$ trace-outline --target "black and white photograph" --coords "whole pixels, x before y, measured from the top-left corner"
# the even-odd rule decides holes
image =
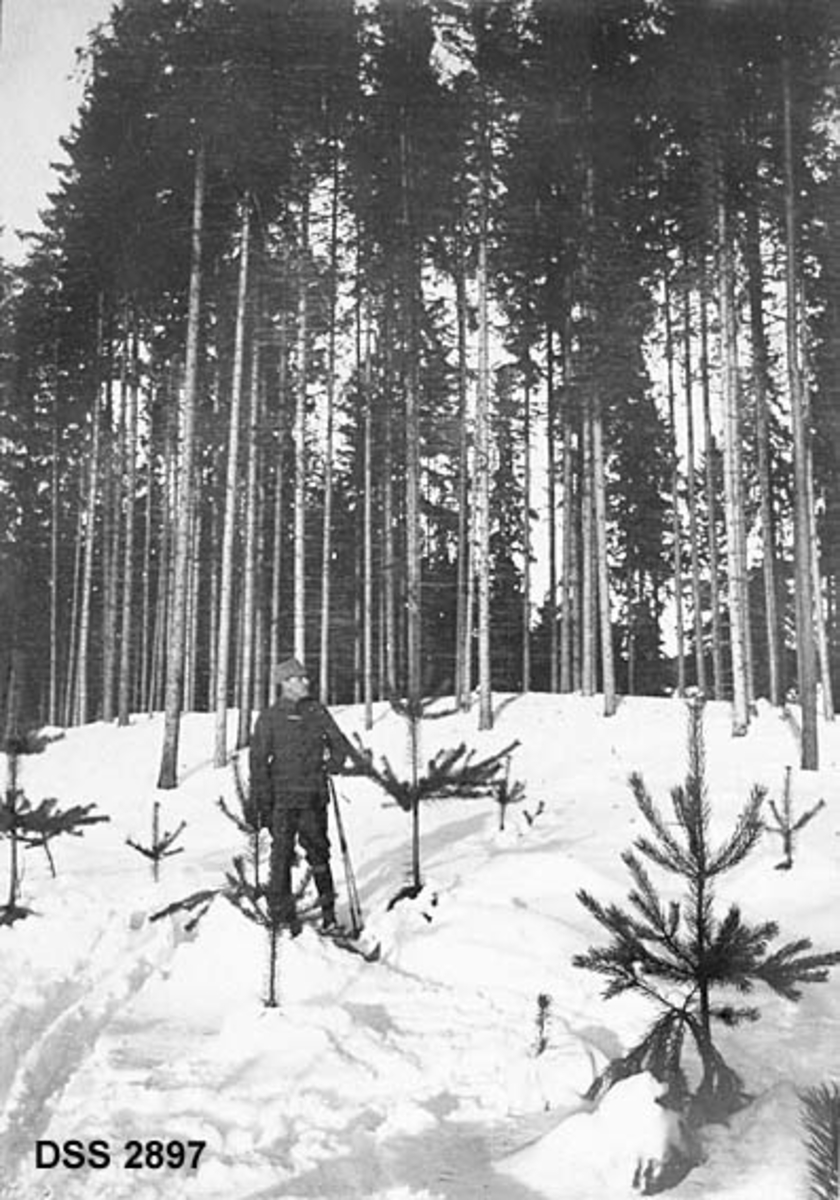
[[[840,523],[840,0],[0,0],[0,1200],[633,1200],[840,1200]]]

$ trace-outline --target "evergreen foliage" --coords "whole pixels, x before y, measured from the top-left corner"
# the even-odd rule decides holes
[[[423,887],[420,860],[419,817],[421,804],[429,799],[466,798],[484,795],[500,786],[500,772],[506,768],[510,755],[520,742],[514,741],[500,751],[483,759],[475,760],[475,754],[463,743],[454,748],[441,750],[428,762],[423,772],[420,761],[420,730],[426,704],[419,702],[392,701],[392,708],[407,720],[409,735],[409,779],[400,778],[387,758],[383,757],[377,767],[357,737],[359,761],[364,763],[365,772],[412,817],[412,882],[400,892],[400,897],[415,897]]]
[[[836,1084],[824,1085],[807,1089],[800,1097],[802,1108],[801,1117],[806,1136],[806,1148],[808,1156],[809,1200],[836,1200],[840,1194],[840,1089]]]
[[[14,735],[6,738],[4,747],[7,759],[7,784],[0,809],[0,838],[7,837],[10,849],[8,898],[6,904],[0,907],[0,924],[10,924],[31,914],[32,910],[19,903],[20,885],[20,849],[44,848],[54,877],[56,872],[49,844],[61,834],[82,836],[84,830],[92,825],[109,821],[110,817],[94,813],[95,804],[75,805],[67,809],[60,809],[56,797],[45,798],[34,806],[19,785],[19,761],[21,754],[39,753],[47,744],[45,739]]]
[[[677,1107],[685,1107],[695,1123],[725,1118],[748,1100],[740,1079],[713,1043],[713,1021],[732,1027],[759,1018],[758,1008],[716,995],[727,990],[746,996],[761,982],[784,999],[798,1001],[804,984],[826,981],[830,967],[840,962],[840,952],[813,954],[810,939],[800,938],[773,949],[779,931],[776,922],[747,923],[734,903],[722,917],[715,913],[714,887],[718,878],[738,866],[756,845],[762,833],[763,788],[754,786],[730,834],[714,847],[710,837],[711,808],[706,786],[702,700],[688,704],[688,771],[684,785],[671,789],[674,823],[667,820],[652,799],[640,775],[629,778],[636,804],[648,827],[622,857],[634,881],[627,908],[603,904],[583,889],[577,893],[580,901],[610,935],[609,943],[573,957],[574,964],[606,978],[605,999],[630,991],[648,998],[659,1012],[640,1044],[610,1064],[593,1086],[593,1097],[630,1074],[647,1070],[669,1085],[669,1100]],[[643,860],[681,881],[685,892],[679,900],[665,900],[657,890]],[[693,1096],[682,1062],[686,1039],[692,1041],[700,1061],[701,1077]]]
[[[793,811],[791,781],[791,767],[786,767],[781,807],[777,806],[776,802],[771,796],[769,803],[776,824],[764,823],[767,831],[778,834],[782,840],[784,859],[778,864],[776,869],[789,870],[793,864],[793,853],[796,836],[825,805],[824,799],[820,799],[817,803],[794,819]]]
[[[160,804],[156,800],[153,806],[152,829],[152,837],[150,845],[139,843],[130,838],[126,838],[126,843],[151,861],[154,881],[158,881],[160,863],[164,858],[173,856],[184,851],[182,847],[174,847],[174,844],[186,827],[186,821],[182,820],[175,830],[161,832],[159,820],[160,814]]]

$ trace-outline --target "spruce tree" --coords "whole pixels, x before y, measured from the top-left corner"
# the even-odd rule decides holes
[[[425,772],[421,770],[420,731],[425,707],[423,702],[392,702],[392,707],[407,721],[409,736],[409,777],[404,779],[397,775],[388,759],[384,758],[379,766],[375,765],[370,754],[359,742],[357,766],[376,781],[412,818],[412,880],[392,900],[392,905],[399,899],[416,897],[423,888],[420,856],[419,815],[422,802],[433,798],[477,796],[505,785],[500,773],[506,768],[510,755],[520,742],[514,741],[497,753],[477,761],[464,743],[454,748],[442,750],[427,763]]]
[[[716,914],[714,890],[717,879],[743,862],[761,837],[764,788],[754,786],[729,836],[715,847],[710,836],[711,808],[706,784],[702,700],[692,699],[688,706],[688,772],[684,785],[673,787],[671,794],[675,823],[666,819],[654,803],[639,773],[631,774],[630,787],[648,828],[622,856],[634,880],[628,908],[602,904],[583,889],[577,898],[610,934],[610,943],[575,956],[572,963],[606,977],[605,999],[630,991],[648,998],[659,1012],[639,1044],[609,1065],[590,1091],[593,1098],[622,1078],[646,1070],[669,1085],[668,1099],[678,1107],[684,1107],[693,1124],[724,1118],[748,1102],[740,1077],[725,1061],[713,1040],[713,1021],[732,1027],[759,1018],[758,1009],[717,994],[728,989],[746,995],[760,982],[787,1000],[799,1000],[802,984],[826,981],[829,968],[840,961],[840,952],[813,955],[811,941],[805,937],[771,948],[779,933],[776,922],[747,923],[734,903],[722,918]],[[644,859],[681,881],[685,889],[681,900],[665,900],[655,888]],[[686,1040],[695,1045],[702,1077],[692,1096],[682,1062]]]
[[[8,839],[10,853],[9,864],[9,884],[6,903],[0,907],[0,924],[11,924],[30,915],[32,910],[20,903],[20,850],[41,847],[47,856],[53,877],[55,869],[49,842],[63,833],[81,837],[83,829],[91,825],[108,821],[110,817],[92,812],[96,805],[75,805],[68,809],[59,809],[57,799],[52,797],[44,799],[34,806],[19,785],[20,755],[38,753],[45,748],[47,741],[34,736],[11,733],[5,739],[3,746],[7,759],[7,784],[0,808],[0,836]]]

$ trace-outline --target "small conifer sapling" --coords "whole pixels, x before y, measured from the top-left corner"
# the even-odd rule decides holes
[[[174,844],[186,827],[187,822],[183,820],[175,830],[160,832],[160,803],[156,800],[153,804],[152,827],[152,840],[148,846],[127,838],[126,843],[151,861],[154,882],[158,882],[160,862],[165,858],[183,852],[183,847],[175,847]]]
[[[50,797],[33,806],[19,785],[20,759],[22,755],[41,752],[48,742],[31,735],[12,734],[6,737],[3,747],[7,758],[7,784],[0,810],[0,836],[8,839],[10,849],[9,870],[9,886],[6,903],[0,907],[0,924],[10,924],[29,915],[31,910],[20,904],[20,849],[42,848],[47,857],[52,875],[55,876],[55,866],[50,847],[51,840],[63,834],[80,836],[86,827],[110,820],[107,816],[93,813],[94,805],[75,805],[67,809],[59,809],[57,799]]]
[[[420,807],[425,800],[482,795],[499,784],[501,772],[519,741],[514,741],[497,753],[477,761],[464,743],[453,749],[443,750],[427,763],[425,773],[420,768],[420,725],[424,710],[423,702],[402,704],[392,701],[392,707],[408,722],[409,744],[409,779],[401,779],[385,757],[378,767],[358,740],[358,759],[364,762],[364,772],[376,781],[412,818],[412,843],[411,882],[401,890],[397,899],[417,897],[423,886],[420,849]]]
[[[753,849],[762,833],[763,789],[755,785],[728,838],[713,846],[710,835],[710,806],[706,785],[701,699],[689,703],[688,772],[684,785],[672,788],[671,796],[675,823],[669,823],[653,802],[639,773],[630,777],[631,790],[648,829],[622,857],[634,881],[628,908],[602,904],[583,889],[578,898],[610,935],[609,943],[573,957],[574,964],[606,977],[605,999],[629,992],[646,997],[658,1012],[640,1044],[610,1064],[592,1087],[590,1097],[595,1098],[621,1078],[646,1070],[669,1085],[668,1101],[683,1109],[694,1124],[725,1118],[748,1101],[739,1076],[726,1064],[713,1039],[713,1021],[732,1027],[759,1018],[757,1008],[717,997],[721,991],[749,994],[759,982],[790,1001],[799,1000],[803,984],[826,981],[830,967],[840,962],[840,952],[813,955],[811,942],[805,937],[772,949],[779,930],[775,922],[748,924],[735,904],[720,918],[715,911],[714,887],[719,877],[737,867]],[[654,886],[644,860],[679,880],[684,892],[681,899],[665,902]],[[687,1040],[696,1049],[702,1078],[692,1096],[682,1061]]]
[[[826,804],[823,798],[795,819],[793,813],[791,778],[791,768],[787,766],[785,772],[785,776],[781,806],[778,806],[773,798],[768,799],[775,824],[764,823],[767,831],[778,834],[782,841],[784,859],[775,866],[779,870],[790,870],[793,865],[793,854],[796,836]]]

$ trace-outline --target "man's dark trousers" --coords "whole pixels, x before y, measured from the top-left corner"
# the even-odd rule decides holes
[[[322,917],[326,920],[334,918],[335,894],[330,862],[330,846],[328,836],[328,813],[326,792],[319,792],[315,794],[293,796],[294,804],[279,797],[272,812],[271,892],[278,906],[278,919],[289,922],[295,920],[295,908],[291,884],[291,872],[295,857],[295,844],[298,839],[311,868],[321,907]]]

